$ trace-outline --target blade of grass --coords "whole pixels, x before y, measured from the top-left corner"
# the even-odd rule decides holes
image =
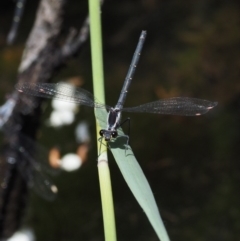
[[[92,61],[93,83],[94,95],[101,103],[105,103],[104,84],[103,69],[102,46],[101,26],[100,11],[100,0],[89,0],[89,6],[90,28],[91,50]],[[101,154],[98,158],[98,167],[100,187],[103,215],[104,228],[105,238],[106,241],[116,241],[116,235],[115,220],[113,203],[111,183],[109,168],[108,164],[107,155],[106,145],[101,145]],[[97,128],[97,136],[98,150],[100,150],[100,142],[98,141],[99,131],[100,129],[98,124],[96,122]]]
[[[157,235],[161,241],[169,241],[169,238],[160,215],[158,208],[151,189],[148,182],[131,149],[129,145],[126,151],[126,139],[120,137],[109,143],[113,154],[119,168],[123,176],[129,187],[139,204],[142,208],[147,216]],[[106,118],[107,114],[105,110],[99,109],[95,111],[96,115],[99,120]],[[120,129],[121,133],[123,131]],[[101,122],[98,123],[102,124]]]

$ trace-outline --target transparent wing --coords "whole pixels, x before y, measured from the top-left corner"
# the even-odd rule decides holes
[[[20,172],[27,182],[29,187],[33,189],[36,193],[47,200],[51,200],[55,199],[57,192],[58,191],[56,186],[52,183],[48,177],[46,177],[42,170],[41,165],[38,165],[38,164],[28,152],[23,147],[19,147],[18,150],[21,157],[21,159],[18,165]]]
[[[16,88],[19,92],[34,96],[46,98],[55,98],[61,100],[75,103],[91,107],[100,108],[104,108],[109,109],[110,107],[103,104],[97,102],[93,95],[89,92],[83,89],[79,88],[77,89],[73,86],[67,84],[59,83],[55,84],[51,83],[37,83],[33,84],[29,83],[17,83]]]
[[[127,108],[123,108],[123,111],[130,112],[143,112],[160,114],[177,115],[192,116],[201,115],[206,113],[217,105],[217,102],[213,102],[206,100],[199,99],[186,97],[175,97],[173,98],[165,99],[152,102],[134,107]]]
[[[60,170],[52,167],[49,162],[49,154],[45,147],[41,146],[38,142],[20,133],[17,135],[19,135],[21,146],[24,147],[24,148],[31,157],[31,165],[38,166],[38,170],[51,175],[56,175],[60,173]]]
[[[18,133],[19,140],[16,142],[13,137],[12,141],[11,146],[18,154],[15,158],[17,162],[18,168],[22,177],[25,179],[29,187],[33,189],[36,193],[42,197],[47,200],[52,200],[56,197],[57,191],[57,187],[51,182],[49,178],[46,174],[58,174],[59,170],[54,169],[49,165],[48,160],[48,154],[45,148],[41,146],[35,141],[20,133]],[[8,135],[12,136],[11,135],[10,125],[5,127],[6,128],[5,132],[8,132]]]

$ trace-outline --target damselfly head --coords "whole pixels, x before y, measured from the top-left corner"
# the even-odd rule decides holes
[[[118,136],[118,132],[117,131],[107,130],[102,129],[99,133],[101,137],[103,137],[105,140],[106,141],[108,142],[109,141],[113,138],[116,138]]]

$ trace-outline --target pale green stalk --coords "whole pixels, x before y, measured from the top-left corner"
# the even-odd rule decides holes
[[[101,20],[100,16],[101,12],[100,0],[89,0],[90,31],[91,41],[92,70],[93,74],[93,83],[94,95],[101,103],[105,103],[104,85],[103,68],[102,47],[101,24]],[[101,153],[99,153],[98,162],[98,168],[99,176],[100,188],[102,203],[103,216],[105,239],[107,241],[116,241],[116,235],[115,220],[113,202],[111,183],[110,175],[107,157],[107,148],[104,142],[101,146]],[[97,122],[97,134],[98,150],[100,150],[100,142],[98,141],[100,128]]]

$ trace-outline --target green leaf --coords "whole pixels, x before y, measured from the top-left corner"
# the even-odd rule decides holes
[[[169,237],[165,228],[162,220],[152,192],[148,182],[131,149],[130,146],[126,146],[126,137],[119,137],[109,143],[112,152],[119,168],[123,176],[129,187],[139,204],[142,208],[146,214],[156,233],[161,241],[169,241]],[[106,111],[102,109],[95,109],[95,113],[100,126],[104,129],[106,126],[107,115]],[[119,130],[120,136],[122,132],[123,133],[121,129]]]

